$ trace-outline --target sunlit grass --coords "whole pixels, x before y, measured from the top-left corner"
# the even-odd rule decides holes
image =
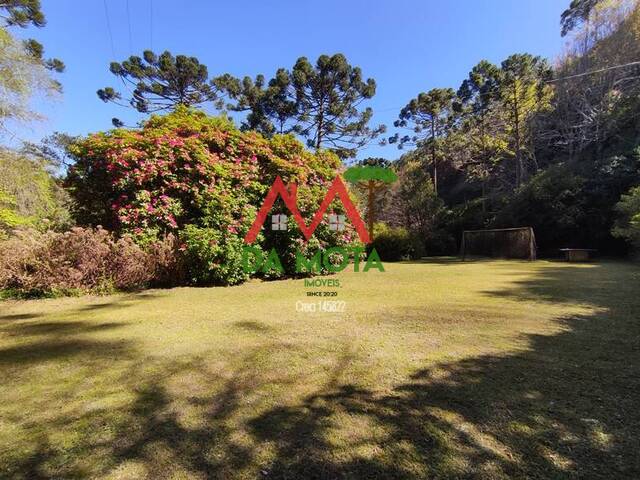
[[[337,299],[346,302],[345,313],[296,313],[296,303],[332,299],[307,296],[303,280],[252,282],[239,287],[159,290],[130,295],[0,303],[0,477],[15,478],[414,478],[475,476],[484,478],[551,477],[636,478],[640,469],[635,443],[640,432],[637,412],[640,370],[637,266],[615,263],[577,265],[547,262],[478,261],[466,263],[444,259],[424,263],[386,264],[387,272],[341,273]]]

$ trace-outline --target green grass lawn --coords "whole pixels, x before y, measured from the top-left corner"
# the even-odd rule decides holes
[[[580,264],[492,261],[463,263],[444,259],[423,263],[386,264],[387,272],[341,273],[337,299],[347,302],[345,313],[296,313],[296,301],[309,302],[303,280],[255,282],[232,288],[182,288],[129,295],[0,303],[0,478],[196,478],[368,478],[640,478],[640,271],[636,265],[618,263]]]

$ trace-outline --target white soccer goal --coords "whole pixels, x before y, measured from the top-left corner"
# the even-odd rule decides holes
[[[520,227],[516,228],[481,230],[472,230],[463,232],[461,247],[461,256],[464,261],[469,256],[481,256],[503,258],[511,258],[535,260],[537,247],[534,232],[532,227]]]

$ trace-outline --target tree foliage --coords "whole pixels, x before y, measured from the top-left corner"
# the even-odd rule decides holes
[[[42,28],[45,24],[45,18],[40,8],[40,0],[0,0],[0,130],[6,130],[7,121],[15,121],[22,122],[41,118],[30,106],[30,100],[37,94],[49,95],[61,92],[62,88],[60,83],[50,75],[50,71],[60,72],[64,71],[64,64],[58,59],[43,59],[44,49],[40,43],[33,39],[19,41],[9,31],[10,27],[26,27],[30,25]]]
[[[615,223],[612,232],[614,236],[622,238],[630,242],[636,248],[640,248],[640,187],[636,187],[631,189],[628,193],[622,196],[620,202],[615,206],[618,213],[618,218]]]
[[[464,171],[469,182],[479,181],[482,187],[481,198],[484,213],[486,213],[486,203],[489,189],[503,180],[499,174],[502,161],[509,153],[509,144],[504,111],[501,104],[499,91],[501,75],[500,68],[485,60],[481,60],[470,72],[467,79],[463,81],[457,93],[460,103],[460,119],[459,128],[452,132],[457,167]],[[502,183],[498,189],[503,190],[508,186]]]
[[[40,159],[28,156],[6,149],[0,149],[0,170],[2,174],[0,178],[0,230],[6,233],[17,226],[28,226],[42,230],[63,228],[69,226],[71,222],[69,211],[69,198],[57,179],[52,176],[48,169],[48,165]]]
[[[11,121],[24,122],[41,118],[41,116],[31,108],[30,101],[34,96],[41,95],[48,97],[56,95],[60,90],[60,84],[51,77],[44,66],[27,51],[22,42],[17,41],[6,29],[0,28],[0,129],[5,131],[7,122]]]
[[[373,127],[369,125],[373,112],[370,107],[360,108],[361,103],[374,97],[376,85],[373,79],[364,79],[360,68],[352,66],[342,54],[321,55],[313,65],[306,57],[300,57],[291,70],[280,68],[268,82],[263,74],[239,79],[227,73],[209,79],[207,67],[196,58],[183,55],[174,56],[167,50],[159,56],[150,51],[145,51],[142,57],[132,56],[121,63],[111,62],[110,71],[120,79],[130,91],[130,95],[125,95],[113,87],[100,88],[96,93],[101,100],[135,108],[139,112],[146,113],[172,110],[179,106],[201,106],[210,102],[218,109],[227,108],[232,111],[246,113],[241,125],[242,130],[255,130],[268,137],[278,134],[293,133],[305,140],[309,146],[317,150],[321,148],[329,149],[342,158],[354,157],[358,149],[386,130],[384,126]],[[114,126],[123,126],[119,119],[113,119]]]
[[[45,17],[41,9],[40,0],[0,0],[0,10],[5,12],[0,16],[8,26],[16,26],[24,28],[30,25],[38,27],[43,27],[46,23]]]
[[[435,88],[425,93],[421,93],[413,99],[400,111],[398,119],[393,126],[411,129],[412,134],[402,136],[398,133],[389,138],[389,143],[397,143],[400,149],[409,144],[418,145],[429,157],[428,163],[432,166],[432,177],[436,194],[438,190],[438,164],[442,160],[443,152],[442,140],[447,137],[456,120],[457,112],[455,108],[456,98],[455,90],[449,88]]]
[[[529,168],[535,169],[535,153],[533,148],[534,126],[532,120],[535,115],[548,109],[551,95],[551,89],[544,81],[551,79],[551,69],[545,59],[528,54],[514,54],[502,62],[498,86],[498,90],[502,104],[506,113],[506,129],[514,161],[515,173],[514,187],[518,187],[526,180]]]
[[[449,236],[444,229],[448,213],[444,202],[436,193],[432,182],[420,159],[414,158],[406,159],[396,166],[399,180],[391,186],[390,194],[384,203],[383,220],[390,226],[407,228],[412,238],[416,238],[428,254],[440,254],[447,251],[450,240]]]
[[[141,130],[119,129],[91,135],[75,142],[70,149],[76,160],[67,177],[67,185],[75,201],[74,215],[82,225],[101,225],[111,230],[134,235],[141,243],[152,241],[168,233],[174,233],[181,238],[190,256],[190,278],[193,282],[236,283],[245,279],[238,253],[267,191],[278,174],[285,183],[296,182],[299,186],[297,193],[298,206],[303,215],[314,215],[341,162],[334,154],[324,151],[313,154],[307,151],[301,143],[288,134],[267,139],[254,132],[240,132],[227,119],[208,116],[203,112],[180,106],[173,112],[164,116],[153,116],[143,124]],[[304,247],[303,235],[293,221],[285,232],[273,232],[264,228],[257,244],[268,251],[276,244],[280,245],[279,253],[295,263],[295,249]],[[336,233],[323,224],[307,248],[348,243],[354,238],[352,229]],[[274,213],[281,211],[283,205],[277,204]],[[342,209],[337,203],[334,208],[338,213]]]
[[[209,75],[206,65],[200,63],[197,58],[184,55],[172,55],[168,50],[159,55],[149,50],[145,50],[142,57],[133,55],[123,62],[111,62],[110,67],[111,73],[120,79],[131,94],[125,99],[121,93],[112,87],[106,87],[98,90],[97,95],[101,100],[135,108],[139,112],[146,113],[172,110],[179,106],[196,106],[217,100],[217,89],[209,80]],[[119,121],[114,118],[114,125],[119,126]]]
[[[561,35],[564,37],[589,18],[591,12],[598,3],[603,0],[572,0],[570,5],[561,15]]]
[[[214,82],[217,87],[228,94],[232,101],[228,106],[230,110],[247,114],[241,125],[242,130],[256,130],[268,137],[278,134],[294,133],[299,130],[298,125],[294,121],[298,111],[298,107],[292,85],[290,72],[281,67],[272,79],[267,82],[263,74],[258,75],[253,79],[247,76],[241,80],[227,74],[215,78]]]
[[[47,169],[55,174],[59,174],[65,171],[71,165],[72,160],[69,154],[69,148],[79,137],[62,132],[55,132],[36,142],[24,142],[20,152],[27,156],[40,160],[45,165]]]
[[[46,26],[46,19],[41,9],[40,0],[0,0],[0,19],[5,22],[0,28],[15,27],[25,28],[31,25],[40,28]],[[44,59],[44,46],[34,39],[27,39],[23,43],[26,50],[30,55],[47,69],[55,71],[59,73],[63,72],[65,67],[63,62],[56,58]]]
[[[317,150],[324,148],[330,149],[342,158],[353,158],[358,150],[385,130],[384,126],[370,127],[373,112],[370,107],[361,108],[361,104],[375,95],[376,83],[372,78],[364,79],[360,68],[352,66],[342,54],[321,55],[313,65],[306,57],[300,57],[290,71],[284,68],[278,69],[274,77],[267,83],[263,75],[258,75],[254,80],[248,77],[241,81],[229,76],[218,77],[215,81],[216,85],[227,92],[233,101],[230,106],[232,110],[249,112],[244,127],[248,129],[255,129],[267,135],[292,132],[306,139],[307,145]]]
[[[448,232],[458,235],[465,229],[530,225],[534,227],[543,253],[552,253],[558,247],[590,247],[613,253],[624,253],[624,243],[610,235],[619,197],[640,182],[639,138],[640,84],[636,63],[640,53],[640,8],[636,0],[602,1],[595,2],[573,1],[561,19],[571,32],[565,53],[553,70],[545,60],[529,54],[513,54],[498,65],[483,60],[473,67],[451,101],[451,89],[437,89],[417,95],[400,113],[396,126],[411,128],[411,134],[398,133],[390,139],[401,145],[416,145],[416,149],[401,157],[397,169],[409,164],[430,173],[435,159],[438,167],[438,195],[451,211],[443,221]],[[413,188],[405,196],[405,208],[397,209],[398,203],[387,203],[381,217],[389,222],[420,197],[421,184],[413,182]],[[421,220],[407,216],[400,224],[415,232]]]

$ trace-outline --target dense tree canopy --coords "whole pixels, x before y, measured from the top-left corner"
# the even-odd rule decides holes
[[[515,53],[497,64],[481,59],[458,85],[419,92],[401,109],[387,142],[414,149],[389,165],[380,159],[369,159],[369,167],[393,168],[402,181],[383,196],[368,195],[362,208],[420,238],[446,245],[465,228],[533,225],[544,249],[575,245],[615,250],[623,246],[621,225],[632,226],[628,205],[632,205],[640,179],[640,81],[636,70],[640,51],[640,9],[636,0],[573,0],[561,16],[561,35],[568,35],[566,50],[553,69],[545,59],[526,53]],[[110,86],[97,91],[102,101],[118,103],[144,113],[162,112],[168,115],[145,120],[141,130],[118,129],[79,141],[63,135],[25,146],[24,155],[43,159],[63,171],[70,149],[77,164],[69,171],[68,184],[76,197],[75,214],[80,223],[101,224],[121,232],[159,234],[188,228],[221,228],[222,220],[211,220],[204,204],[211,199],[194,182],[204,181],[192,169],[197,164],[207,172],[210,165],[201,159],[221,156],[224,149],[249,148],[259,160],[256,169],[283,159],[289,167],[298,163],[326,161],[334,174],[339,165],[336,158],[353,159],[361,148],[385,131],[384,126],[373,126],[373,110],[366,105],[375,95],[377,83],[341,54],[321,55],[314,61],[302,56],[292,65],[278,68],[272,78],[263,74],[238,78],[222,70],[214,75],[195,57],[147,51],[111,65],[110,70],[126,87],[121,92]],[[45,20],[37,0],[0,0],[1,30],[0,123],[9,118],[29,118],[28,101],[33,91],[56,89],[46,71],[63,65],[43,59],[42,45],[32,41],[18,42],[7,28],[44,25]],[[234,130],[228,120],[200,117],[190,108],[208,106],[233,112],[241,130]],[[191,132],[195,123],[211,136],[204,145],[181,130]],[[345,173],[355,182],[373,171],[362,164]],[[16,199],[5,191],[0,201],[4,212],[15,211]],[[235,181],[233,164],[227,167],[219,185]],[[317,155],[304,152],[293,137],[301,138]],[[242,165],[255,165],[246,151],[240,155]],[[183,160],[164,165],[167,156]],[[232,211],[224,221],[237,222]],[[241,174],[250,179],[255,172],[247,170]],[[266,186],[258,181],[256,192]]]
[[[294,121],[298,111],[298,107],[293,90],[290,73],[282,67],[268,83],[263,75],[257,75],[254,80],[250,77],[245,77],[241,80],[227,74],[215,78],[214,82],[217,87],[226,92],[232,100],[228,105],[230,110],[238,112],[246,112],[247,114],[241,126],[242,129],[259,131],[266,136],[295,132],[300,129]]]
[[[456,120],[456,111],[454,107],[456,99],[455,91],[450,88],[435,88],[425,93],[421,93],[413,99],[400,111],[399,118],[393,125],[397,127],[409,128],[414,134],[401,136],[397,134],[389,138],[389,143],[398,143],[399,149],[408,144],[417,145],[429,154],[429,162],[432,166],[434,189],[438,193],[438,164],[443,153],[441,140],[446,137]]]
[[[42,230],[64,228],[70,224],[71,220],[68,208],[69,198],[57,179],[53,177],[49,171],[49,164],[43,159],[26,154],[22,154],[6,149],[0,149],[0,207],[0,236],[13,228],[30,226]]]
[[[15,121],[22,122],[41,118],[38,112],[34,111],[31,104],[32,98],[39,95],[46,97],[60,93],[60,84],[52,78],[42,63],[38,60],[25,48],[24,44],[16,39],[6,30],[0,26],[0,134],[4,133],[7,121]]]
[[[342,158],[354,157],[358,149],[386,130],[383,125],[373,127],[369,125],[373,112],[370,107],[360,108],[361,103],[374,97],[376,86],[374,79],[364,79],[360,68],[350,65],[343,54],[321,55],[313,65],[306,57],[299,58],[291,70],[280,68],[269,82],[261,73],[254,78],[246,77],[241,80],[227,73],[211,78],[206,67],[196,58],[183,55],[174,56],[167,50],[159,56],[150,51],[145,51],[142,57],[133,56],[121,63],[111,62],[110,71],[122,80],[132,93],[126,98],[112,86],[100,89],[96,92],[101,100],[132,107],[143,113],[172,110],[179,106],[199,106],[211,102],[216,108],[247,113],[241,124],[241,129],[258,131],[268,137],[276,134],[293,133],[306,140],[307,145],[317,150],[321,148],[329,149]],[[114,125],[122,126],[118,119],[113,119]]]
[[[385,126],[370,127],[373,111],[370,107],[360,108],[361,103],[375,96],[376,84],[372,78],[364,79],[360,68],[352,66],[342,54],[330,55],[321,55],[313,65],[306,57],[299,58],[291,70],[280,68],[272,79],[267,82],[262,74],[254,79],[248,77],[241,81],[229,76],[218,77],[214,82],[228,93],[233,101],[230,105],[232,110],[249,112],[243,127],[257,130],[267,135],[293,132],[306,139],[307,145],[315,149],[328,148],[342,158],[353,158],[358,150],[385,130]]]
[[[502,62],[500,79],[498,89],[501,100],[506,112],[507,124],[507,131],[514,159],[515,169],[515,179],[514,184],[517,189],[527,178],[529,169],[535,170],[535,154],[532,147],[533,137],[533,116],[549,107],[551,88],[544,82],[551,77],[551,70],[546,60],[527,54],[514,54]]]
[[[16,26],[17,27],[25,28],[31,25],[39,28],[46,26],[46,19],[41,9],[40,0],[0,0],[0,18],[4,23],[3,28]],[[44,46],[34,39],[28,39],[23,42],[26,50],[38,61],[48,69],[58,72],[63,72],[65,67],[63,62],[57,58],[47,59],[43,59],[44,51]]]
[[[413,98],[401,111],[396,126],[410,128],[411,134],[398,132],[389,139],[401,145],[416,145],[416,150],[402,156],[396,167],[401,171],[409,165],[438,176],[437,192],[449,212],[434,223],[436,229],[459,236],[463,229],[532,225],[536,231],[543,254],[557,252],[556,247],[589,247],[617,253],[624,252],[624,244],[611,236],[614,219],[623,216],[614,230],[618,237],[629,239],[634,195],[626,195],[620,207],[614,207],[624,193],[640,182],[640,139],[639,135],[640,85],[636,63],[640,53],[640,9],[635,1],[602,1],[586,2],[575,0],[562,16],[563,25],[571,35],[565,54],[553,70],[545,59],[528,54],[513,54],[498,65],[483,60],[473,67],[454,95],[451,89],[436,89]],[[386,205],[385,219],[399,218],[398,199],[419,199],[418,182],[414,184],[416,195],[401,195]],[[417,232],[417,220],[407,218],[403,226]],[[427,234],[421,236],[428,243]]]
[[[111,73],[120,78],[130,92],[130,96],[125,101],[139,112],[147,113],[161,111],[169,111],[174,109],[178,106],[196,106],[217,100],[216,88],[209,81],[209,75],[206,65],[200,63],[197,58],[184,55],[173,56],[168,50],[159,55],[149,50],[145,50],[142,57],[133,55],[121,63],[112,62],[110,66]],[[98,97],[105,102],[112,102],[120,104],[123,99],[122,94],[112,87],[105,87],[97,91]],[[114,124],[118,127],[119,121],[114,118]]]
[[[590,14],[593,9],[601,0],[572,0],[570,5],[561,15],[561,35],[564,36],[576,28],[580,24],[588,19]]]
[[[173,112],[164,116],[154,115],[143,123],[141,131],[121,128],[104,133],[94,134],[74,142],[70,149],[77,162],[69,170],[67,185],[74,200],[74,215],[80,224],[92,226],[101,225],[111,230],[134,235],[141,243],[153,241],[169,233],[177,234],[197,259],[192,281],[206,283],[235,283],[247,277],[242,273],[241,256],[244,236],[253,222],[264,196],[278,174],[285,183],[296,182],[298,206],[303,215],[311,216],[316,211],[341,162],[333,153],[324,151],[313,154],[292,136],[288,135],[266,139],[255,132],[240,132],[226,118],[210,117],[203,112],[180,106]],[[352,229],[336,232],[323,225],[317,230],[312,242],[306,244],[294,221],[282,233],[263,229],[257,246],[268,252],[276,244],[287,269],[295,267],[295,249],[350,243],[354,237]],[[281,212],[282,204],[277,204],[273,213]],[[332,208],[342,211],[337,202]]]
[[[619,216],[612,231],[615,236],[626,239],[636,247],[640,247],[640,187],[635,187],[630,190],[628,194],[622,196],[620,201],[616,206]]]
[[[41,10],[39,0],[0,0],[0,135],[6,128],[6,122],[12,120],[22,121],[35,119],[41,117],[31,108],[30,101],[35,95],[40,94],[48,95],[62,91],[61,84],[50,75],[49,71],[61,72],[65,69],[63,62],[58,59],[43,59],[44,49],[40,43],[33,39],[21,41],[14,37],[9,30],[10,27],[20,27],[24,28],[30,25],[37,27],[43,27],[46,23],[44,15]]]

